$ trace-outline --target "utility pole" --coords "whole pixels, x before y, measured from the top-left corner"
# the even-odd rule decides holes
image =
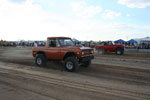
[[[128,40],[128,35],[127,37],[127,42]]]

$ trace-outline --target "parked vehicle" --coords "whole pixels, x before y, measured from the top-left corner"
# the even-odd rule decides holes
[[[71,38],[65,37],[48,37],[47,40],[46,47],[33,47],[32,51],[33,55],[34,58],[35,56],[35,62],[37,66],[46,66],[48,60],[53,60],[64,61],[64,66],[66,70],[71,72],[76,71],[77,68],[78,70],[79,65],[83,65],[83,66],[87,67],[91,64],[91,60],[94,59],[93,53],[94,55],[94,50],[92,48],[86,47],[75,46]]]
[[[94,48],[96,49],[98,54],[103,54],[107,52],[114,52],[118,55],[120,55],[124,54],[124,45],[118,44],[113,44],[112,41],[104,41],[99,44],[101,45],[98,45]]]

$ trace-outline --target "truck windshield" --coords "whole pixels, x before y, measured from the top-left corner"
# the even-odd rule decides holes
[[[61,44],[61,46],[74,46],[74,44],[72,40],[70,39],[59,39],[59,40]]]

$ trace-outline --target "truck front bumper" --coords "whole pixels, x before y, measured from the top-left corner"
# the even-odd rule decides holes
[[[81,63],[89,61],[95,58],[94,57],[92,54],[92,56],[88,56],[80,58],[80,62],[83,62]]]

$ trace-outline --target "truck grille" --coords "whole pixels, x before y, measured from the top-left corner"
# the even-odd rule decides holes
[[[89,55],[90,53],[90,51],[83,51],[84,53],[84,55]]]

